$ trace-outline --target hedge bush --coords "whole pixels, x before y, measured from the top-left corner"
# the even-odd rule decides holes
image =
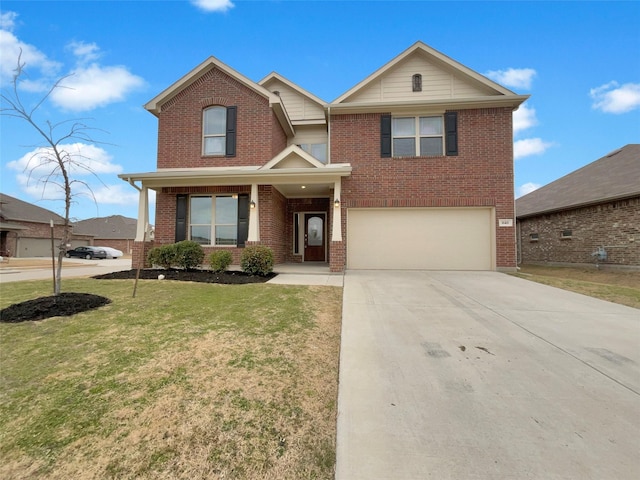
[[[155,265],[163,267],[165,269],[169,269],[175,264],[176,260],[176,250],[173,243],[169,245],[163,245],[156,247],[152,248],[148,253],[147,257],[148,261],[151,265]]]
[[[272,250],[265,246],[249,246],[244,249],[241,258],[241,269],[246,273],[253,275],[265,276],[272,272],[273,270],[274,259]]]
[[[176,252],[175,257],[175,262],[177,266],[186,270],[191,270],[203,263],[204,257],[204,251],[201,245],[193,241],[186,240],[173,244]]]
[[[210,254],[209,258],[209,262],[211,270],[215,272],[222,272],[226,271],[229,266],[232,262],[232,257],[231,253],[227,250],[218,250]]]

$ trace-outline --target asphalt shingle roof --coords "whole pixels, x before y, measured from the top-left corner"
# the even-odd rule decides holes
[[[640,144],[629,144],[587,165],[516,200],[516,216],[521,218],[539,214],[636,196],[640,194]]]
[[[56,225],[64,224],[64,218],[61,216],[51,211],[27,202],[18,199],[5,194],[0,193],[0,215],[4,220],[16,222],[17,221],[49,224],[52,219]]]
[[[76,222],[74,225],[74,234],[92,235],[96,238],[101,239],[134,239],[136,235],[137,220],[119,215],[113,215],[113,216],[93,218]]]

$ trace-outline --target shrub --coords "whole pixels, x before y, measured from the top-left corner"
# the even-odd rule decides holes
[[[202,263],[204,259],[204,251],[201,245],[193,241],[186,240],[174,244],[175,250],[175,264],[180,267],[186,270],[190,270],[193,269]]]
[[[152,248],[148,253],[147,260],[153,265],[159,265],[165,269],[169,269],[175,262],[176,253],[175,244],[169,245],[163,245],[156,247]]]
[[[211,270],[215,272],[222,272],[226,271],[229,266],[232,262],[232,257],[231,253],[227,250],[220,250],[212,252],[209,258],[209,262]]]
[[[245,248],[241,256],[241,267],[243,271],[251,275],[265,276],[272,272],[274,262],[273,253],[271,249],[265,246],[250,246]]]

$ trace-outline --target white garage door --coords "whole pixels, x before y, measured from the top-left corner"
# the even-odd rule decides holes
[[[491,208],[386,208],[384,209],[349,209],[347,213],[347,268],[354,269],[472,270],[494,270],[494,233]]]

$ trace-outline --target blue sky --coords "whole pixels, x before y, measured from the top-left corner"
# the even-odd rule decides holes
[[[158,120],[141,106],[211,55],[257,82],[274,70],[329,103],[418,40],[520,94],[532,96],[514,116],[515,186],[517,196],[546,184],[629,143],[640,142],[640,2],[572,2],[288,1],[199,0],[189,1],[2,1],[0,28],[0,80],[5,94],[21,47],[28,77],[19,90],[25,104],[32,105],[59,78],[68,74],[64,89],[57,89],[35,114],[39,122],[81,119],[92,128],[91,137],[99,143],[74,142],[73,149],[85,158],[95,177],[81,170],[74,171],[75,178],[91,186],[98,203],[83,194],[81,182],[70,215],[76,219],[119,214],[137,218],[137,191],[116,177],[118,173],[155,171]],[[1,192],[63,214],[60,191],[43,190],[38,170],[27,176],[29,162],[42,140],[22,121],[0,116]]]

